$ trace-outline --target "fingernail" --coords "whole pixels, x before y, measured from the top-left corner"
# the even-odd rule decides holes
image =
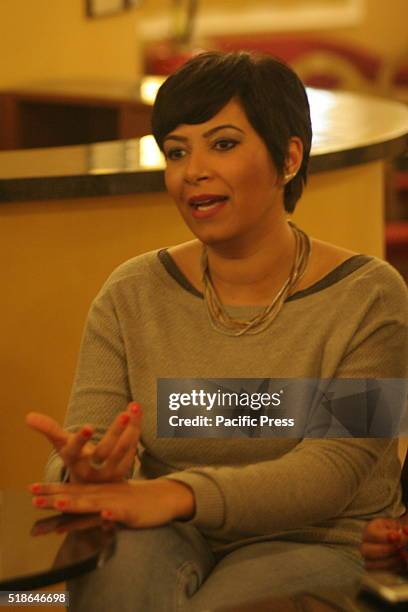
[[[90,438],[92,435],[92,430],[90,427],[84,426],[81,431],[81,435],[86,438]]]
[[[41,492],[41,484],[39,483],[33,483],[35,484],[31,484],[29,487],[30,492],[37,494]]]
[[[406,525],[402,527],[402,530],[405,535],[408,535],[408,525]]]
[[[56,508],[61,509],[61,510],[66,508],[68,504],[68,502],[64,500],[57,500],[54,505]]]
[[[32,499],[33,503],[33,504],[38,507],[43,507],[46,503],[46,499],[42,497],[37,497]]]
[[[395,543],[400,541],[401,537],[400,533],[396,531],[391,531],[387,534],[387,538],[389,542]]]
[[[120,420],[121,425],[125,426],[126,425],[127,425],[130,419],[130,415],[127,413],[125,413],[121,415],[119,420]]]
[[[130,409],[132,413],[133,414],[135,415],[139,413],[141,409],[141,405],[139,403],[135,402],[131,404]]]
[[[112,519],[113,517],[113,513],[111,511],[107,510],[103,510],[101,513],[101,516],[106,519]]]

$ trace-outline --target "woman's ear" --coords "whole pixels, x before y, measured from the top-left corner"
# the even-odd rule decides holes
[[[303,143],[299,137],[294,136],[290,139],[288,147],[288,151],[285,163],[284,184],[288,183],[291,180],[295,177],[300,168],[302,162],[303,156]]]

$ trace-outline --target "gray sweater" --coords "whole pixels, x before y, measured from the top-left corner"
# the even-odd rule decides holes
[[[202,295],[190,285],[166,250],[150,252],[127,261],[114,271],[92,304],[83,337],[78,366],[65,424],[72,432],[88,421],[97,427],[95,440],[99,438],[115,417],[132,399],[140,402],[143,408],[141,464],[133,478],[171,478],[189,485],[195,494],[196,513],[189,522],[201,530],[215,550],[229,550],[246,543],[276,538],[338,545],[352,549],[359,542],[364,521],[379,515],[398,516],[403,512],[399,487],[400,471],[396,439],[293,439],[289,438],[237,439],[156,438],[156,379],[164,378],[406,378],[408,367],[408,303],[406,286],[397,272],[383,260],[355,255],[312,286],[289,297],[275,320],[263,333],[251,336],[231,337],[215,331],[209,324]],[[61,460],[53,452],[46,468],[46,480],[61,480]],[[252,313],[257,307],[229,307],[230,314],[241,317]]]

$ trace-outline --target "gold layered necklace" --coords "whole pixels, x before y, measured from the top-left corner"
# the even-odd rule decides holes
[[[216,330],[228,336],[252,335],[260,333],[270,325],[281,309],[285,300],[305,273],[311,255],[311,242],[309,236],[297,227],[292,221],[288,222],[294,234],[296,243],[295,256],[291,271],[287,279],[270,304],[252,318],[247,320],[241,320],[230,317],[224,306],[220,301],[211,281],[209,273],[207,248],[203,247],[201,262],[202,277],[204,288],[204,300],[211,325]]]

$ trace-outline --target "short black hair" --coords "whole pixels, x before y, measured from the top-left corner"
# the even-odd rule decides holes
[[[298,136],[303,144],[303,160],[297,175],[285,186],[284,203],[286,212],[293,212],[307,180],[307,173],[312,137],[309,103],[304,85],[294,71],[281,60],[269,55],[245,51],[231,52],[210,51],[197,54],[167,78],[158,91],[152,114],[152,132],[159,147],[163,152],[163,139],[180,124],[198,124],[207,121],[217,114],[231,99],[237,98],[242,106],[250,123],[266,145],[279,174],[283,176],[290,137]]]

